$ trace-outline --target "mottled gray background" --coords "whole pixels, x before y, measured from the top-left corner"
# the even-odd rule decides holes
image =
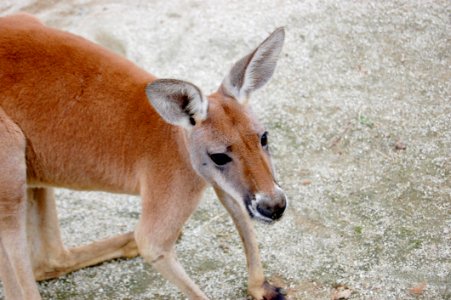
[[[252,49],[276,27],[286,26],[286,44],[273,80],[253,97],[252,104],[268,128],[281,184],[285,187],[291,201],[285,219],[272,226],[256,224],[266,272],[271,280],[286,287],[291,299],[331,299],[336,286],[345,286],[352,290],[351,299],[450,299],[451,233],[450,164],[451,140],[450,61],[450,1],[345,1],[335,0],[313,1],[202,1],[198,0],[176,1],[64,1],[2,0],[0,4],[0,15],[21,11],[32,12],[47,24],[82,35],[124,55],[157,76],[189,80],[203,88],[206,93],[214,91],[233,62]],[[187,271],[212,299],[246,299],[246,270],[242,245],[229,217],[209,189],[198,210],[188,223],[177,248],[181,260]],[[138,258],[107,263],[40,284],[41,293],[45,299],[183,299],[178,291]],[[87,193],[58,190],[58,204],[64,240],[72,246],[133,229],[139,215],[139,198],[91,192]]]

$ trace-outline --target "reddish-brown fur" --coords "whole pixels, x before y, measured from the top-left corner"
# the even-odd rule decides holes
[[[261,154],[261,150],[259,146],[260,142],[259,138],[256,132],[261,129],[259,125],[253,122],[253,117],[249,111],[236,101],[220,93],[216,93],[209,96],[210,103],[208,119],[203,123],[206,133],[216,131],[221,133],[225,143],[230,145],[231,152],[236,153],[242,158],[242,163],[240,173],[241,181],[246,183],[249,189],[254,192],[260,191],[272,193],[274,185],[270,163],[267,157]]]
[[[161,170],[160,164],[164,163],[164,169],[170,172],[170,168],[185,169],[191,169],[186,160],[177,153],[183,145],[176,145],[173,136],[180,135],[181,130],[162,121],[150,105],[144,92],[146,85],[156,79],[125,59],[83,39],[68,33],[45,28],[33,18],[20,16],[1,19],[0,52],[0,104],[7,114],[18,124],[27,137],[28,184],[46,184],[79,189],[95,189],[138,194],[140,185],[139,178],[140,170],[147,168]],[[139,160],[151,152],[154,159],[145,163]],[[169,161],[165,160],[166,156],[174,159]],[[179,165],[188,165],[183,168]]]

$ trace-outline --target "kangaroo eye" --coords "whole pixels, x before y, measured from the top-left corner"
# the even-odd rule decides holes
[[[261,137],[261,145],[264,147],[266,147],[268,143],[268,135],[267,137],[268,133],[266,131]]]
[[[209,154],[210,159],[217,165],[224,165],[232,161],[232,158],[226,154],[222,153],[217,153],[215,154]]]

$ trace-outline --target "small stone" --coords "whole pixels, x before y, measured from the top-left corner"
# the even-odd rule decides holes
[[[419,283],[413,287],[409,289],[409,293],[415,296],[417,296],[422,295],[427,286],[428,285],[424,282],[420,282],[422,283]]]
[[[349,299],[352,293],[352,290],[349,288],[345,286],[337,286],[332,290],[331,299],[332,300],[344,300]]]
[[[301,183],[303,185],[309,185],[313,182],[309,179],[306,178],[302,180]]]
[[[395,150],[406,150],[406,144],[400,141],[397,141],[394,146],[395,146]]]

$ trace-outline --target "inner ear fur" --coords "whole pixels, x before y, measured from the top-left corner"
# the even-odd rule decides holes
[[[260,88],[269,81],[273,74],[281,51],[283,46],[285,36],[284,27],[278,28],[253,51],[235,63],[228,74],[223,81],[219,90],[226,95],[233,97],[240,101],[246,101],[252,92]]]
[[[205,120],[207,116],[207,109],[208,103],[199,88],[193,84],[185,81],[172,79],[160,79],[148,84],[146,88],[146,93],[150,102],[155,109],[165,121],[171,124],[188,128],[195,126],[197,122]]]

